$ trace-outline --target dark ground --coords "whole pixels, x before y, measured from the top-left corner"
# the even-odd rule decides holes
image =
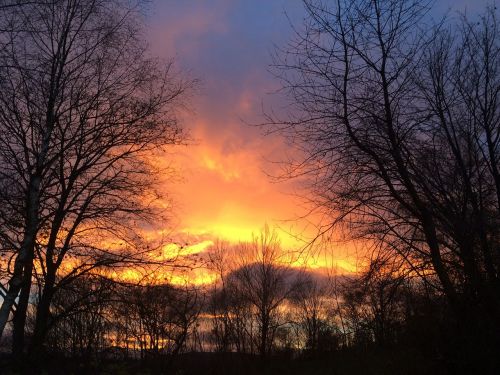
[[[174,363],[167,367],[165,360],[156,363],[133,360],[80,361],[73,359],[52,357],[44,359],[40,365],[29,364],[29,359],[25,359],[22,363],[12,364],[9,358],[4,357],[1,362],[0,373],[5,375],[24,374],[52,374],[56,375],[89,374],[118,375],[148,375],[161,374],[184,375],[303,375],[382,375],[391,374],[406,375],[447,374],[462,373],[459,369],[451,370],[437,361],[430,361],[413,351],[387,352],[375,352],[348,351],[332,353],[321,358],[297,358],[293,359],[288,355],[278,355],[265,360],[253,356],[239,355],[235,353],[188,353],[179,356]]]

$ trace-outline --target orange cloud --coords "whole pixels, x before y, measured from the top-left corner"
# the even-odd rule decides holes
[[[153,17],[151,40],[154,50],[168,56],[175,56],[203,80],[201,91],[191,104],[195,114],[185,115],[185,123],[191,132],[195,144],[182,148],[177,148],[160,163],[174,166],[181,175],[181,183],[170,183],[171,175],[163,180],[164,192],[173,200],[166,199],[161,203],[166,210],[173,210],[174,220],[164,224],[164,233],[156,232],[157,236],[180,237],[191,245],[182,249],[189,256],[206,252],[209,242],[219,238],[235,243],[252,239],[252,233],[257,234],[266,222],[270,227],[279,227],[278,231],[283,247],[295,249],[303,247],[305,243],[294,236],[314,237],[316,233],[313,226],[306,220],[288,221],[306,214],[302,200],[295,195],[296,181],[274,184],[266,174],[277,168],[265,159],[280,160],[290,151],[283,139],[276,137],[263,137],[259,128],[248,126],[243,120],[254,123],[261,122],[261,103],[266,92],[275,91],[279,85],[266,71],[270,61],[264,61],[262,48],[269,51],[272,47],[269,35],[249,30],[234,20],[236,4],[228,0],[215,0],[211,2],[179,2],[172,10],[163,3],[157,2],[158,11],[165,13]],[[351,272],[355,269],[345,249],[335,247],[321,253],[321,260],[318,256],[300,260],[310,268],[325,269],[333,263],[340,269]],[[170,257],[180,249],[174,245],[162,248],[160,257]],[[273,29],[274,21],[266,27],[278,37],[282,29]],[[205,277],[198,271],[196,280],[209,280],[210,276]],[[276,17],[281,16],[281,7],[273,9],[280,12]],[[288,21],[284,18],[282,23],[288,27]]]

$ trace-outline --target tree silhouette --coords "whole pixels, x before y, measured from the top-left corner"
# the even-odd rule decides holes
[[[69,259],[74,264],[67,277],[71,278],[101,266],[109,266],[133,255],[134,222],[151,219],[155,170],[145,157],[165,146],[181,143],[184,137],[176,116],[176,107],[192,83],[174,75],[171,62],[164,66],[149,55],[142,41],[138,13],[140,2],[93,0],[61,0],[25,4],[20,11],[17,6],[1,14],[16,27],[3,33],[2,38],[9,41],[10,48],[2,53],[0,103],[1,182],[10,189],[2,193],[2,199],[10,202],[3,215],[2,235],[5,253],[10,253],[15,259],[5,297],[0,310],[0,333],[3,331],[15,299],[21,291],[15,317],[15,329],[19,333],[18,350],[22,350],[22,339],[34,262],[39,269],[42,281],[32,342],[32,350],[39,350],[46,334],[51,302],[57,288],[62,264]]]
[[[309,176],[307,187],[313,204],[331,219],[324,230],[340,230],[342,224],[352,237],[377,242],[402,259],[413,272],[423,277],[433,274],[439,279],[437,285],[446,295],[457,320],[474,322],[484,348],[488,348],[499,332],[498,248],[498,147],[500,127],[498,107],[499,71],[499,47],[497,9],[489,8],[475,21],[462,17],[456,26],[445,22],[433,26],[428,15],[430,2],[412,1],[338,1],[333,5],[318,1],[305,1],[307,16],[304,28],[299,29],[289,47],[277,55],[274,67],[293,106],[288,119],[269,118],[270,131],[278,131],[299,148],[304,158],[288,164],[286,177]]]

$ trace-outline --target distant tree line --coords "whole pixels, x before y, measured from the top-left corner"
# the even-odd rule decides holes
[[[408,270],[400,259],[394,259],[390,253],[379,254],[356,273],[339,273],[338,269],[333,268],[327,272],[316,273],[293,262],[293,255],[280,248],[276,235],[266,230],[250,244],[232,245],[222,242],[216,243],[210,251],[209,266],[218,274],[218,278],[206,291],[204,310],[209,313],[209,328],[204,337],[205,349],[222,353],[235,352],[240,354],[258,355],[260,359],[279,358],[284,361],[332,359],[324,368],[325,374],[337,368],[335,364],[352,355],[366,366],[375,366],[362,360],[370,353],[374,353],[387,363],[379,369],[372,369],[373,373],[436,373],[459,372],[468,365],[469,356],[458,358],[455,351],[461,347],[449,317],[452,312],[444,294],[432,286],[437,280],[433,274],[424,279]],[[458,363],[448,363],[452,358]],[[369,370],[365,367],[360,373]]]
[[[359,274],[338,274],[334,268],[330,274],[318,274],[299,266],[291,266],[291,255],[282,248],[275,233],[266,229],[250,243],[231,244],[219,241],[208,250],[207,268],[217,273],[216,281],[207,285],[176,284],[156,279],[143,279],[141,283],[126,283],[98,274],[88,274],[58,289],[52,302],[44,347],[45,361],[39,366],[50,371],[86,373],[95,373],[115,364],[120,371],[155,373],[169,373],[184,369],[183,358],[192,353],[210,353],[212,360],[207,363],[212,370],[218,367],[223,375],[238,371],[258,373],[275,360],[290,366],[301,361],[318,361],[326,372],[351,357],[362,364],[361,373],[374,364],[364,358],[372,353],[385,363],[377,370],[389,373],[456,373],[467,367],[467,357],[460,362],[455,351],[460,349],[453,323],[449,321],[452,311],[443,294],[418,276],[401,272],[400,264],[394,263],[392,258],[381,258],[370,264]],[[26,336],[31,339],[36,325],[37,300],[33,300],[27,310]],[[20,367],[32,372],[34,363],[28,359]],[[193,373],[202,373],[207,367],[192,365]],[[450,366],[449,358],[454,358],[456,362]],[[262,366],[249,371],[256,363]]]

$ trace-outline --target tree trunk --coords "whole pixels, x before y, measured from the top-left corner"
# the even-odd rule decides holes
[[[269,325],[268,318],[264,317],[262,321],[261,338],[260,346],[259,350],[261,358],[265,359],[267,352],[267,348],[268,342],[267,342],[269,331]]]
[[[32,281],[33,261],[32,257],[25,266],[23,276],[23,283],[18,303],[13,320],[13,333],[12,352],[15,357],[21,358],[24,351],[25,327],[27,311],[31,289]]]
[[[37,356],[42,352],[43,344],[47,333],[50,313],[50,308],[55,289],[54,287],[55,283],[55,274],[47,274],[44,287],[42,293],[39,303],[38,303],[33,334],[29,350],[30,354]]]
[[[1,307],[0,308],[0,339],[2,336],[6,325],[13,305],[23,285],[24,280],[23,271],[28,268],[32,268],[35,241],[38,230],[38,214],[41,178],[37,173],[31,177],[28,187],[29,191],[29,197],[27,201],[27,213],[24,237],[17,257],[14,264],[13,273],[8,283],[9,287]]]

